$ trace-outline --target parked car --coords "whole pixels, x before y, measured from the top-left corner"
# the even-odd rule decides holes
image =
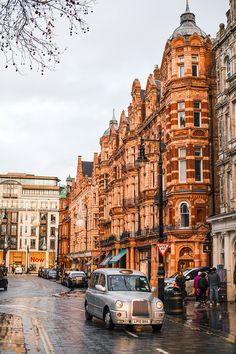
[[[54,269],[49,269],[47,273],[47,279],[56,279],[57,277],[57,271]]]
[[[15,269],[15,274],[23,274],[23,268],[20,266],[16,266]]]
[[[38,272],[38,277],[42,277],[43,271],[44,271],[44,267],[39,267]]]
[[[197,272],[208,272],[210,271],[210,267],[206,267],[208,266],[204,267],[200,267],[192,268],[188,268],[183,271],[183,275],[185,276],[186,282],[186,291],[188,296],[194,295],[194,286],[193,288],[194,280],[195,276],[199,273]],[[167,286],[172,285],[175,281],[175,279],[178,274],[178,272],[167,278],[165,278],[165,286]]]
[[[46,280],[48,272],[50,269],[48,268],[44,268],[42,271],[42,278],[45,278]]]
[[[80,286],[83,287],[87,287],[87,285],[88,283],[86,274],[82,271],[66,271],[62,277],[61,282],[64,285],[71,288],[72,287]]]
[[[139,271],[123,269],[100,269],[96,270],[92,273],[89,287],[86,292],[84,305],[85,307],[85,314],[86,320],[91,321],[94,316],[104,321],[107,329],[113,329],[116,324],[123,325],[151,325],[154,331],[159,331],[161,330],[164,317],[163,303],[159,298],[155,297],[150,288],[149,282],[144,273]]]
[[[0,288],[4,289],[4,291],[7,291],[8,287],[8,280],[6,276],[4,276],[0,281]]]

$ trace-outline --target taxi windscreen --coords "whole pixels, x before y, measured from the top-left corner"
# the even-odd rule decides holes
[[[109,275],[108,278],[108,290],[111,291],[132,291],[147,292],[151,292],[150,287],[146,277],[145,276],[133,275]]]

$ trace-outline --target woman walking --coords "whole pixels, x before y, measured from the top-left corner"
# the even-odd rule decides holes
[[[202,273],[201,274],[200,278],[198,282],[198,286],[200,290],[200,303],[203,305],[207,304],[206,303],[207,298],[206,293],[209,285],[208,282],[206,278],[206,274],[204,272]]]

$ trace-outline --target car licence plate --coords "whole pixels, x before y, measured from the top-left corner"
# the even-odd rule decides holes
[[[150,324],[151,322],[151,321],[147,319],[148,320],[142,319],[134,319],[133,322],[135,324]]]

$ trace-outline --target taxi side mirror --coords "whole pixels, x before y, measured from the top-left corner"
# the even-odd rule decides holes
[[[106,291],[106,288],[99,284],[97,284],[96,286],[95,284],[95,289],[99,291],[104,292]]]

